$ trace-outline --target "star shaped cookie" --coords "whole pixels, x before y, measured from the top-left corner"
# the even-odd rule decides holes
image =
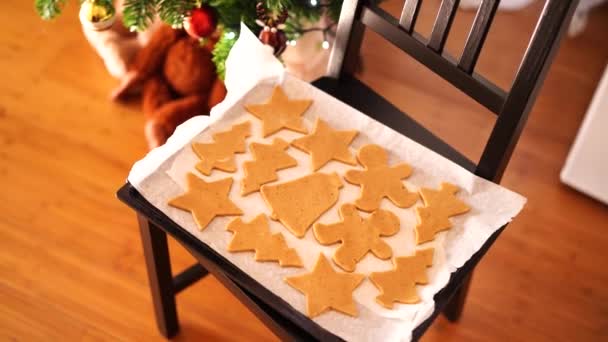
[[[187,211],[191,212],[200,230],[204,230],[211,221],[217,216],[243,215],[243,213],[229,198],[229,193],[233,180],[230,178],[226,178],[213,182],[206,182],[192,173],[187,173],[187,191],[183,194],[170,200],[168,205]]]
[[[312,163],[312,170],[315,171],[319,169],[331,160],[337,160],[352,165],[356,165],[356,159],[349,150],[349,146],[353,139],[357,136],[358,132],[354,130],[350,130],[340,131],[332,129],[328,124],[321,119],[317,118],[313,132],[306,136],[293,140],[291,144],[295,147],[311,155]]]
[[[263,136],[266,137],[277,132],[283,128],[286,128],[296,132],[307,133],[307,129],[303,125],[301,117],[306,110],[311,106],[312,100],[306,99],[290,100],[279,86],[276,86],[268,103],[260,104],[253,104],[245,105],[245,109],[259,119],[263,121]]]
[[[321,253],[311,273],[284,278],[288,284],[306,295],[307,303],[307,315],[311,318],[315,317],[330,309],[335,310],[354,317],[358,315],[357,307],[352,297],[352,293],[360,284],[364,280],[365,276],[361,274],[336,272],[322,253]]]

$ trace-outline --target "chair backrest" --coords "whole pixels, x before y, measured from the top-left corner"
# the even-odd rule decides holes
[[[556,52],[562,35],[579,0],[546,0],[545,4],[510,89],[505,91],[475,72],[475,66],[500,0],[482,0],[465,43],[462,54],[458,61],[443,51],[458,6],[459,0],[442,0],[430,37],[426,38],[415,32],[415,24],[422,0],[405,0],[401,16],[397,19],[375,5],[375,1],[357,0],[344,0],[337,29],[336,38],[330,57],[327,74],[331,77],[339,78],[341,74],[353,72],[364,31],[368,27],[386,39],[497,115],[497,119],[474,173],[493,182],[499,182],[520,135],[544,78]]]

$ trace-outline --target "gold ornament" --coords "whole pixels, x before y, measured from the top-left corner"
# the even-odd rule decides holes
[[[115,10],[111,0],[87,0],[82,3],[79,13],[79,17],[82,25],[87,28],[97,31],[105,30],[111,27],[116,19]]]

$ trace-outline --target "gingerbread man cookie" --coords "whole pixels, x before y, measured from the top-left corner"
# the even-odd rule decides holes
[[[319,169],[331,160],[337,160],[352,165],[356,165],[356,159],[349,150],[349,146],[353,139],[357,136],[358,132],[354,130],[339,131],[333,129],[325,122],[321,119],[317,118],[313,132],[311,134],[294,140],[291,144],[295,147],[311,155],[312,163],[312,170],[315,171]]]
[[[212,136],[214,141],[211,143],[193,143],[192,148],[195,153],[201,160],[196,166],[196,169],[207,176],[211,174],[213,168],[228,172],[236,172],[236,167],[235,162],[234,153],[241,153],[245,152],[245,138],[250,136],[250,122],[243,122],[243,123],[235,125],[228,131],[217,133]]]
[[[263,198],[272,210],[271,218],[278,220],[297,237],[303,237],[313,222],[317,220],[320,216],[337,202],[339,195],[339,189],[343,187],[341,180],[337,174],[314,173],[309,175],[283,183],[263,185],[260,190]]]
[[[353,291],[361,284],[365,277],[363,274],[335,272],[332,267],[323,254],[320,254],[313,271],[307,274],[289,277],[284,279],[288,284],[306,295],[307,311],[308,317],[313,318],[331,309],[356,317],[358,314],[357,308],[352,296]]]
[[[361,147],[358,153],[357,158],[361,164],[365,167],[365,170],[349,170],[345,175],[345,180],[353,184],[361,186],[361,197],[354,202],[358,208],[367,212],[371,212],[379,208],[382,198],[386,197],[397,206],[401,208],[406,208],[412,206],[418,199],[418,194],[409,191],[402,183],[402,179],[409,177],[412,171],[410,166],[404,163],[393,166],[388,166],[388,154],[383,148],[377,145],[366,145]]]
[[[243,163],[243,167],[245,175],[242,182],[242,189],[241,194],[246,195],[259,190],[260,186],[266,183],[278,180],[276,171],[287,168],[292,167],[297,165],[297,161],[285,151],[288,147],[288,143],[281,139],[277,138],[269,146],[268,144],[254,143],[250,144],[250,149],[255,159]]]
[[[229,178],[225,178],[217,181],[208,183],[192,173],[187,173],[187,192],[169,201],[168,205],[187,211],[191,212],[200,230],[205,229],[210,222],[217,216],[243,215],[242,211],[229,199],[229,192],[233,181]]]
[[[354,271],[357,263],[370,251],[377,257],[381,259],[389,259],[392,255],[392,249],[386,242],[381,239],[382,236],[391,236],[399,232],[400,224],[398,217],[389,211],[380,209],[371,214],[369,218],[363,219],[359,214],[355,206],[351,204],[343,204],[339,211],[342,221],[337,223],[327,225],[319,223],[316,223],[313,228],[314,234],[318,241],[324,245],[328,245],[340,242],[342,243],[336,250],[333,257],[334,262],[344,270],[350,272]]]
[[[290,100],[283,91],[280,86],[276,86],[273,91],[272,95],[268,103],[260,104],[250,104],[245,106],[245,109],[259,119],[263,121],[263,137],[266,137],[277,132],[283,128],[286,128],[299,133],[307,133],[307,130],[303,124],[301,117],[310,106],[313,100],[306,99]]]
[[[393,260],[394,270],[383,272],[374,272],[369,277],[372,282],[381,292],[375,299],[378,303],[387,308],[392,309],[394,302],[409,304],[418,303],[420,299],[416,291],[416,284],[428,284],[428,279],[426,269],[432,265],[434,250],[432,249],[418,250],[414,256],[402,257],[398,257]]]
[[[302,267],[302,263],[296,250],[288,247],[283,235],[281,233],[271,234],[266,216],[261,213],[248,223],[243,222],[241,218],[237,218],[228,224],[226,229],[234,233],[233,237],[228,246],[228,251],[232,252],[251,251],[255,251],[255,261],[278,261],[280,266],[286,267],[290,266],[295,267]]]
[[[459,191],[458,187],[449,183],[442,183],[439,191],[423,188],[419,191],[426,206],[416,208],[418,223],[416,227],[416,243],[419,244],[433,240],[436,233],[446,230],[452,227],[449,217],[465,213],[469,211],[470,207],[456,197],[455,193]]]

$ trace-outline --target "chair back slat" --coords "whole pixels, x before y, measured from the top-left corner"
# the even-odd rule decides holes
[[[476,14],[473,24],[466,41],[464,49],[458,64],[459,68],[469,74],[473,72],[482,47],[484,43],[491,24],[498,6],[500,0],[483,0]]]
[[[456,60],[447,54],[440,55],[426,46],[426,41],[423,37],[416,33],[410,35],[403,31],[397,24],[395,19],[378,7],[368,7],[364,6],[358,19],[367,27],[379,34],[418,61],[432,70],[438,75],[445,79],[483,105],[494,113],[497,114],[504,103],[506,96],[505,92],[478,74],[468,74],[456,67]]]
[[[353,44],[353,39],[352,34],[354,25],[356,25],[355,20],[356,14],[360,11],[361,5],[360,1],[354,0],[345,0],[342,6],[336,30],[336,36],[334,45],[331,51],[327,67],[326,75],[333,78],[339,78],[344,68],[344,62],[347,50],[358,50],[360,44]]]
[[[431,34],[428,45],[429,48],[436,52],[441,54],[448,36],[459,2],[459,0],[442,0],[439,11],[436,18]]]
[[[401,15],[399,21],[399,25],[406,31],[410,33],[413,31],[420,7],[422,1],[416,0],[406,0],[403,7]]]

